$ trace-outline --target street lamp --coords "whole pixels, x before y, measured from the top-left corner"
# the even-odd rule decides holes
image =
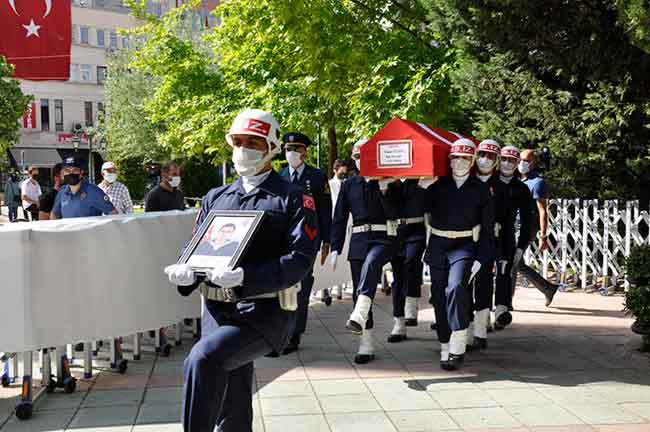
[[[88,175],[90,183],[95,184],[94,169],[94,162],[92,145],[93,143],[93,139],[97,131],[92,127],[87,127],[84,131],[86,135],[88,140],[89,158]]]

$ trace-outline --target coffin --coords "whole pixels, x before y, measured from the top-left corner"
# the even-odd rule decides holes
[[[465,138],[475,139],[457,133],[437,128],[433,128],[425,124],[395,117],[377,132],[361,149],[361,159],[360,174],[366,177],[400,177],[404,178],[413,177],[421,177],[444,176],[448,174],[448,158],[451,144],[458,139]]]

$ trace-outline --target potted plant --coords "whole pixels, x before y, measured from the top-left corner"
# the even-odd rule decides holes
[[[632,326],[632,331],[643,336],[643,346],[642,350],[646,351],[650,350],[650,245],[642,245],[633,247],[625,262],[626,275],[630,285],[625,295],[625,311],[635,317],[635,321]]]

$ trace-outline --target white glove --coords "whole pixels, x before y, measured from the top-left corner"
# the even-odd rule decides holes
[[[188,264],[174,264],[166,267],[164,271],[168,276],[170,283],[180,286],[186,286],[193,285],[196,281],[196,277],[195,273],[192,269]]]
[[[524,252],[521,248],[517,248],[514,256],[512,268],[514,269],[518,269],[520,263],[523,256]]]
[[[379,187],[381,192],[385,192],[388,188],[388,185],[392,183],[395,180],[392,178],[385,178],[378,181]]]
[[[476,276],[479,271],[480,271],[481,267],[481,263],[478,261],[474,261],[473,266],[472,264],[471,272],[469,280],[470,284]]]
[[[431,178],[420,178],[418,181],[418,186],[421,188],[426,189],[433,184],[438,180],[438,177],[433,177]]]
[[[241,285],[244,279],[244,270],[240,267],[235,269],[227,268],[216,268],[206,273],[207,278],[214,284],[222,288],[232,288]]]
[[[508,262],[507,260],[499,260],[498,263],[498,270],[499,274],[503,275],[505,272]]]
[[[336,269],[338,256],[338,252],[336,251],[332,251],[330,255],[330,261],[332,268],[333,271],[337,270]]]

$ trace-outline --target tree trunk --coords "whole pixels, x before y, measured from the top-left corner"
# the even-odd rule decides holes
[[[337,141],[336,128],[334,124],[327,130],[329,148],[327,165],[327,177],[330,178],[333,176],[333,167],[334,161],[338,158]]]

